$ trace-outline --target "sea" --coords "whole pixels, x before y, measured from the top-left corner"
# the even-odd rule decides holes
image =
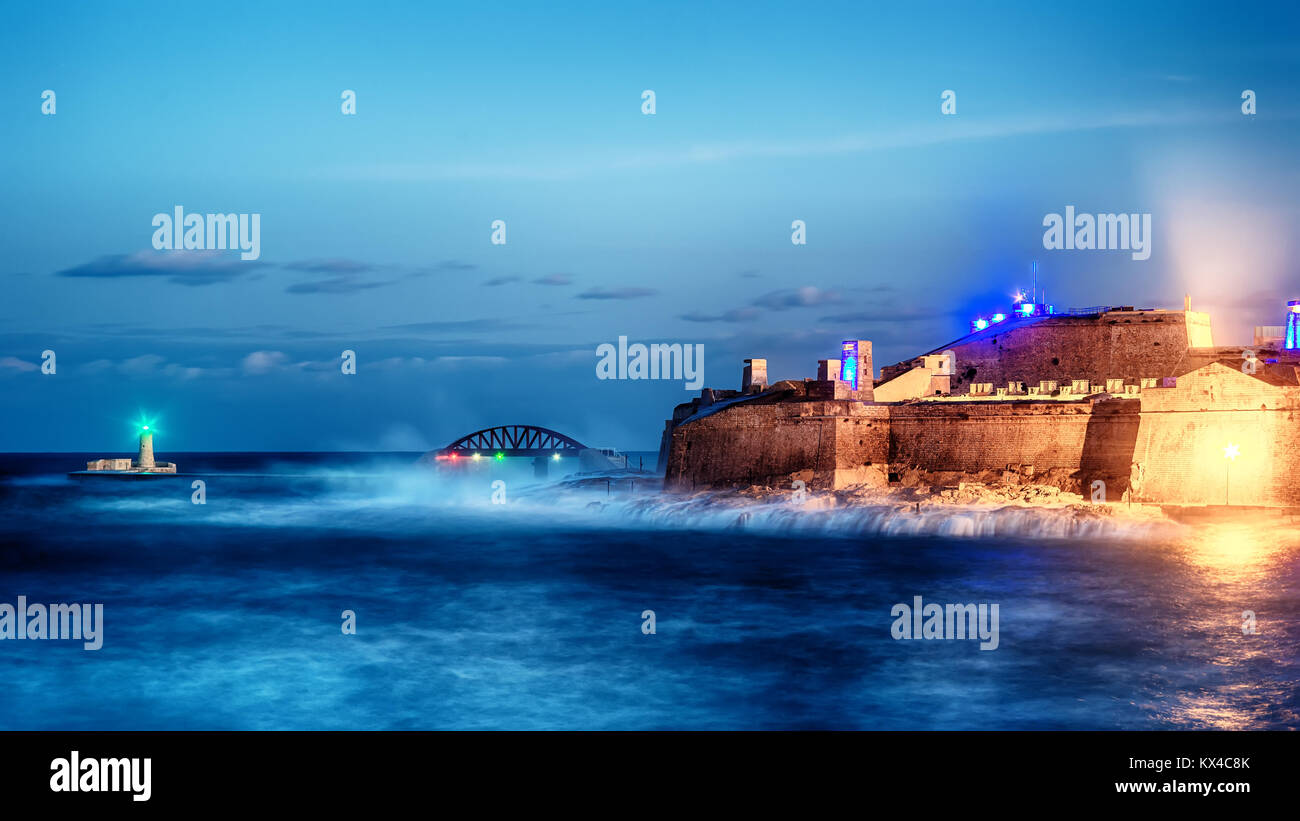
[[[419,453],[173,453],[179,476],[123,479],[69,476],[98,454],[0,454],[0,603],[94,603],[104,607],[99,650],[74,640],[0,638],[0,728],[92,730],[271,729],[830,729],[1300,729],[1300,548],[1291,519],[1269,513],[1228,523],[1174,524],[1122,516],[1080,516],[1067,510],[850,505],[816,492],[800,502],[726,491],[666,496],[653,472],[655,453],[632,455],[645,474],[580,475],[570,459],[556,461],[539,477],[531,460],[485,460],[452,468],[419,464]],[[977,638],[903,630],[918,596],[923,604],[997,606],[996,648]]]

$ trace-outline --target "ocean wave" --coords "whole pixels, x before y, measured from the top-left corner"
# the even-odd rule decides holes
[[[895,490],[809,492],[803,504],[792,503],[790,494],[755,489],[702,491],[687,495],[664,493],[657,477],[625,473],[540,479],[527,470],[493,470],[455,475],[416,466],[397,468],[391,465],[338,469],[294,467],[293,474],[205,476],[206,505],[192,504],[190,481],[74,483],[64,495],[81,513],[162,522],[211,524],[241,527],[298,527],[412,533],[434,530],[456,522],[470,528],[488,521],[498,529],[613,528],[700,530],[825,537],[909,537],[1145,540],[1179,537],[1186,529],[1153,507],[1072,503],[1070,499],[1044,504],[1006,503],[986,498],[967,504],[932,496],[916,501]]]
[[[663,497],[632,500],[621,505],[621,512],[631,520],[659,527],[705,528],[807,536],[872,536],[905,537],[934,536],[950,538],[1120,539],[1134,540],[1176,536],[1184,527],[1154,512],[1123,513],[1077,505],[1042,507],[1019,505],[971,505],[853,502],[834,496],[814,496],[801,506],[784,499],[756,499],[726,492],[713,492],[682,498]]]

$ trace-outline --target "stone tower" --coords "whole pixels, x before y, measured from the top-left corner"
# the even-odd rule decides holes
[[[139,451],[133,466],[141,468],[152,468],[156,467],[153,450],[152,441],[152,434],[147,428],[141,431],[139,439]]]
[[[742,393],[757,393],[767,389],[767,359],[754,358],[744,360],[745,365],[742,377]]]
[[[873,387],[874,371],[871,340],[844,340],[841,345],[841,356],[840,379],[848,383],[855,392],[854,398],[863,401],[874,401]]]

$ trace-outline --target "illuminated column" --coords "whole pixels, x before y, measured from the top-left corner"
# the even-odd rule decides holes
[[[858,392],[857,398],[869,401],[873,399],[873,375],[872,344],[869,340],[847,340],[842,343],[841,368],[840,379],[848,383],[851,389]]]
[[[1288,308],[1285,341],[1285,348],[1288,350],[1294,350],[1300,347],[1300,300],[1293,300],[1288,302]]]
[[[745,365],[742,380],[742,393],[759,392],[767,388],[767,359],[744,359]]]
[[[152,444],[152,434],[146,425],[142,430],[139,439],[139,449],[137,457],[134,463],[134,467],[147,468],[152,468],[156,467]]]

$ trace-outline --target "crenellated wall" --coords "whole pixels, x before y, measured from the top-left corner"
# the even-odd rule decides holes
[[[770,392],[731,406],[732,394],[704,391],[699,399],[678,407],[664,433],[665,487],[682,489],[739,484],[786,486],[796,477],[819,489],[891,482],[944,484],[963,481],[1050,484],[1088,495],[1095,481],[1104,482],[1106,498],[1166,503],[1300,506],[1300,484],[1294,480],[1300,457],[1300,359],[1283,352],[1214,348],[1208,314],[1189,311],[1119,309],[1090,314],[1011,319],[923,356],[885,368],[873,394],[853,393],[832,381],[781,382]],[[1014,382],[1035,386],[1044,381],[1099,387],[1086,397],[985,394]],[[950,352],[955,369],[950,379],[925,360]],[[967,395],[971,383],[984,385],[980,398]]]
[[[1082,316],[1054,316],[1023,320],[1013,319],[963,338],[943,349],[955,353],[956,363],[952,385],[954,393],[974,381],[1004,386],[1008,381],[1022,381],[1033,384],[1043,380],[1088,379],[1095,382],[1115,377],[1135,381],[1143,377],[1179,376],[1202,364],[1189,354],[1194,348],[1208,348],[1213,345],[1208,314],[1189,311],[1111,311],[1099,314]],[[884,383],[922,363],[922,356],[915,359],[882,368]]]
[[[1300,489],[1292,478],[1300,452],[1300,387],[1275,384],[1215,362],[1179,379],[1175,387],[1146,389],[1135,398],[1100,395],[1078,400],[919,401],[893,405],[876,405],[852,401],[796,401],[734,406],[674,427],[668,442],[666,487],[687,490],[718,485],[751,484],[784,487],[802,477],[810,488],[835,488],[858,484],[877,485],[908,471],[940,484],[961,479],[1049,483],[1087,495],[1094,480],[1105,482],[1107,499],[1173,503],[1300,506]],[[1236,445],[1236,459],[1224,459],[1224,447]]]

